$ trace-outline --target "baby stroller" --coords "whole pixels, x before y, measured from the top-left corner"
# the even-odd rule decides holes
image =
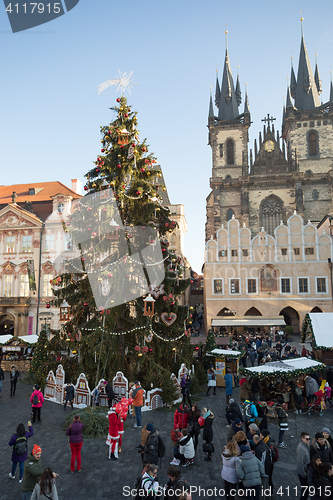
[[[319,415],[323,417],[323,409],[326,409],[325,398],[325,394],[322,390],[319,391],[315,393],[316,399],[309,407],[307,411],[308,415],[315,411],[319,411]]]

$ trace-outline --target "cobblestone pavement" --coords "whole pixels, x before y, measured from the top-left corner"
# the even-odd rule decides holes
[[[42,421],[34,426],[34,436],[29,439],[29,451],[35,442],[41,446],[43,467],[49,466],[59,474],[57,484],[59,500],[69,499],[73,500],[116,499],[123,499],[123,486],[133,486],[135,478],[142,472],[141,459],[135,448],[140,441],[140,430],[133,427],[135,421],[131,418],[127,420],[120,460],[116,462],[108,461],[108,448],[105,443],[105,439],[84,439],[82,451],[82,473],[70,474],[70,450],[66,435],[62,429],[66,416],[62,406],[46,401],[41,414]],[[226,443],[227,423],[224,417],[225,405],[225,389],[217,387],[217,396],[211,395],[206,398],[204,389],[200,396],[199,407],[207,406],[216,416],[213,424],[215,453],[211,462],[205,462],[202,447],[202,436],[199,437],[199,444],[194,465],[182,470],[182,474],[192,486],[202,487],[200,498],[220,498],[210,490],[223,488],[220,453]],[[30,418],[30,401],[31,387],[18,383],[16,397],[10,397],[9,376],[6,371],[0,402],[0,411],[2,423],[2,430],[0,438],[0,446],[2,457],[0,465],[0,500],[21,500],[21,486],[18,482],[18,471],[14,481],[7,476],[11,469],[11,450],[8,443],[19,422],[27,423]],[[321,418],[319,414],[299,415],[289,412],[289,430],[285,436],[287,449],[279,449],[280,460],[275,464],[273,480],[276,489],[281,486],[281,495],[273,494],[276,499],[286,497],[290,486],[290,498],[300,498],[292,488],[299,485],[295,470],[296,449],[301,431],[309,432],[311,437],[325,426],[333,429],[333,410],[329,407]],[[151,419],[159,430],[166,446],[166,456],[163,458],[158,476],[160,484],[164,485],[167,481],[166,471],[172,458],[172,442],[170,438],[170,431],[173,425],[173,412],[157,411],[143,413],[142,420],[144,425]],[[269,422],[270,435],[277,440],[279,427]],[[238,401],[239,388],[235,388],[234,395]],[[194,494],[193,499],[199,498],[198,494]]]

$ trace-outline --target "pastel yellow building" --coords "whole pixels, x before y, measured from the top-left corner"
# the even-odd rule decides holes
[[[299,332],[306,312],[332,312],[332,287],[330,265],[328,259],[332,259],[332,237],[324,232],[319,234],[316,226],[309,221],[306,224],[296,212],[288,218],[286,226],[282,223],[276,227],[273,237],[262,228],[253,238],[249,228],[240,226],[239,221],[233,217],[226,225],[216,232],[216,239],[211,238],[206,244],[206,255],[204,269],[205,328],[230,326],[234,327],[242,325],[245,329],[253,325],[252,316],[256,317],[255,324],[267,327],[288,324],[292,326],[295,332]]]

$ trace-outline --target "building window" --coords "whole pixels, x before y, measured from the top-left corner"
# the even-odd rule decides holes
[[[3,291],[4,297],[12,297],[12,293],[13,277],[12,275],[5,275],[4,278],[4,287]]]
[[[227,257],[227,250],[220,250],[219,253],[219,257]]]
[[[249,279],[247,280],[248,290],[248,294],[253,294],[257,293],[256,280],[254,279]]]
[[[281,254],[285,256],[287,255],[287,248],[282,248],[281,250]]]
[[[305,250],[305,255],[314,255],[314,247],[306,247]]]
[[[63,213],[65,209],[65,205],[63,203],[59,203],[57,207],[57,210],[59,214],[62,214]]]
[[[233,257],[237,257],[238,255],[238,251],[234,249],[235,250],[231,250],[231,256]]]
[[[221,279],[214,279],[213,282],[213,293],[216,294],[223,294],[223,280]]]
[[[230,282],[230,293],[233,294],[239,294],[240,292],[239,279],[231,279]]]
[[[310,132],[309,137],[309,155],[311,156],[315,156],[317,153],[317,138],[315,132]]]
[[[22,251],[23,253],[27,253],[32,251],[32,239],[31,235],[23,235],[22,238]]]
[[[312,193],[312,196],[313,200],[317,201],[319,197],[318,198],[318,193],[317,189],[314,189]]]
[[[316,278],[317,284],[317,293],[327,293],[326,280],[325,276],[320,278]]]
[[[234,214],[234,213],[233,209],[229,208],[231,209],[228,209],[227,214],[227,221],[231,220]]]
[[[242,252],[243,256],[246,257],[248,256],[248,249],[243,249]]]
[[[294,251],[294,255],[300,255],[300,248],[297,248],[297,247],[293,249]]]
[[[53,296],[52,287],[50,282],[53,278],[54,277],[50,274],[46,274],[44,275],[43,276],[43,296],[46,297],[51,297]]]
[[[7,236],[6,239],[6,253],[15,253],[15,236]]]
[[[219,147],[219,151],[220,157],[223,157],[223,144],[220,144]]]
[[[291,293],[291,282],[290,278],[281,278],[281,293]]]
[[[45,252],[55,251],[54,250],[54,235],[52,234],[47,234],[45,237],[45,242],[44,246]]]
[[[29,297],[29,279],[28,274],[24,275],[21,275],[20,278],[20,297]]]
[[[266,232],[273,236],[275,228],[280,225],[281,221],[284,220],[284,213],[283,202],[277,197],[272,195],[267,198],[263,200],[260,206],[260,226],[264,228]]]
[[[227,164],[229,165],[233,165],[234,163],[234,145],[233,140],[229,139],[227,142]]]
[[[309,293],[308,284],[308,278],[300,278],[298,279],[299,289],[299,293]]]

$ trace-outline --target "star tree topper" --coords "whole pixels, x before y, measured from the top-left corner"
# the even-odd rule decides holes
[[[127,75],[126,76],[126,72],[122,74],[120,70],[118,69],[119,73],[118,77],[114,79],[111,79],[99,85],[98,86],[98,94],[99,94],[104,90],[110,86],[114,85],[118,85],[117,90],[116,89],[117,93],[120,88],[121,90],[121,94],[123,94],[127,89],[130,95],[131,94],[130,89],[132,87],[131,83],[132,81],[135,85],[138,82],[133,82],[133,78],[131,78],[133,71]]]

